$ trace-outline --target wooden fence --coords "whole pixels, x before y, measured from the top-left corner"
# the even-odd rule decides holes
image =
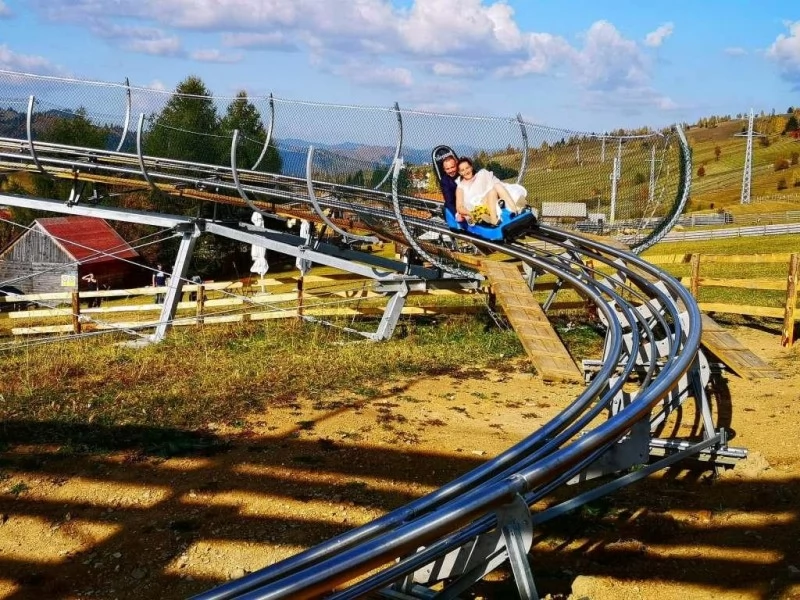
[[[798,265],[800,253],[782,254],[732,255],[702,255],[698,254],[647,256],[646,260],[654,264],[664,265],[690,262],[691,268],[691,276],[680,279],[682,283],[688,287],[694,297],[699,298],[700,287],[714,287],[780,291],[785,292],[785,303],[783,308],[725,303],[699,302],[700,309],[706,312],[716,312],[782,319],[783,323],[781,342],[782,346],[791,346],[795,338],[795,324],[800,318],[800,313],[797,309],[798,291]],[[715,278],[701,276],[701,265],[722,264],[788,264],[786,279],[768,278]]]
[[[200,285],[188,284],[181,287],[184,298],[193,293],[194,300],[178,302],[178,313],[172,322],[172,326],[181,326],[292,318],[303,316],[334,318],[379,317],[384,313],[386,295],[371,290],[372,280],[355,277],[347,272],[324,275],[291,276],[228,282],[211,282]],[[0,320],[0,332],[5,331],[4,321],[20,325],[9,327],[12,335],[64,334],[116,329],[127,330],[152,328],[159,324],[158,319],[123,320],[126,316],[160,314],[163,305],[155,303],[156,294],[166,294],[167,287],[143,287],[130,289],[37,294],[0,298],[0,310],[3,303],[29,302],[53,306],[2,313],[4,318]],[[485,310],[487,288],[477,290],[465,289],[431,289],[423,293],[428,296],[481,294],[481,302],[448,305],[436,300],[426,304],[405,305],[402,310],[404,316],[429,316],[447,314],[470,314]],[[550,310],[567,314],[591,311],[591,304],[583,299],[555,301],[550,306]],[[535,288],[544,294],[556,288],[555,282],[538,281]],[[44,324],[53,319],[60,319],[60,324]],[[133,299],[134,303],[120,303],[120,299]],[[364,300],[375,300],[368,303],[360,303]]]
[[[368,289],[371,280],[356,278],[349,274],[335,274],[324,276],[286,277],[183,285],[181,295],[195,299],[178,302],[178,313],[171,324],[175,326],[224,323],[298,317],[303,315],[323,317],[381,316],[384,310],[383,306],[340,306],[345,302],[352,303],[367,299],[380,299],[386,296]],[[4,313],[11,323],[20,323],[24,320],[37,323],[28,326],[12,326],[9,331],[14,335],[26,335],[60,333],[76,333],[113,329],[139,329],[157,326],[158,319],[119,321],[120,316],[136,314],[161,313],[162,305],[155,302],[156,296],[166,294],[168,287],[143,287],[128,289],[34,294],[0,298],[0,303],[38,303],[53,306],[46,308],[34,308]],[[421,316],[448,313],[478,311],[478,306],[404,306],[402,314]],[[433,296],[475,293],[469,290],[432,289],[426,293]],[[43,325],[35,322],[54,318],[68,318],[69,324]],[[135,304],[104,301],[136,298]],[[277,287],[293,289],[283,293],[269,293]],[[337,306],[318,306],[324,298]],[[312,288],[313,284],[326,284],[325,288]],[[209,292],[216,292],[218,297],[209,299]]]

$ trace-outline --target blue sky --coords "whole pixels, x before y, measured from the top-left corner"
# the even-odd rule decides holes
[[[580,130],[599,131],[619,127],[662,126],[713,114],[736,114],[751,109],[781,112],[800,103],[800,3],[783,1],[639,1],[421,0],[0,0],[0,69],[120,82],[129,77],[132,84],[170,90],[189,74],[199,75],[214,94],[229,96],[244,88],[251,95],[269,94],[288,99],[366,105],[393,106],[450,113],[511,116],[521,113],[527,121]]]

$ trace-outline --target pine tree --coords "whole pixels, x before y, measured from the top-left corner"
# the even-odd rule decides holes
[[[252,169],[256,164],[263,150],[263,144],[266,137],[266,130],[258,110],[254,104],[249,101],[246,91],[240,91],[235,99],[228,105],[226,115],[221,119],[220,131],[223,136],[230,139],[235,129],[239,131],[239,142],[237,150],[237,168],[244,169]],[[280,173],[282,168],[282,159],[274,143],[270,142],[265,155],[258,165],[257,170],[273,173]]]
[[[154,156],[208,164],[226,164],[225,158],[229,157],[229,148],[225,149],[219,134],[219,119],[211,94],[199,77],[190,76],[177,86],[173,95],[159,114],[151,116],[150,128],[145,139],[145,153]]]

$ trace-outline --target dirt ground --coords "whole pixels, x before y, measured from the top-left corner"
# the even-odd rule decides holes
[[[137,450],[97,456],[66,452],[61,448],[11,444],[0,462],[0,598],[181,599],[257,569],[367,521],[432,490],[506,448],[539,427],[576,395],[581,386],[549,385],[522,369],[509,374],[474,370],[452,376],[388,385],[379,397],[343,396],[315,402],[305,401],[256,415],[236,429],[218,427],[198,435],[195,451],[168,459]],[[746,345],[785,374],[782,380],[748,381],[726,372],[718,394],[719,411],[734,433],[731,445],[748,448],[749,458],[716,480],[707,470],[673,469],[634,485],[590,508],[537,531],[530,557],[540,594],[553,598],[636,599],[680,597],[684,600],[800,598],[800,448],[797,434],[800,414],[800,347],[782,350],[776,333],[740,327],[731,331]],[[500,572],[464,597],[515,598],[506,573]],[[226,443],[205,444],[212,438]]]

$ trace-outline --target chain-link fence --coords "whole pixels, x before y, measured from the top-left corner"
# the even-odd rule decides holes
[[[89,82],[0,71],[0,137],[4,142],[2,159],[29,152],[24,142],[29,138],[37,145],[74,146],[118,155],[117,175],[125,177],[143,176],[169,192],[184,192],[187,177],[193,181],[190,187],[221,196],[220,201],[241,202],[241,197],[284,202],[307,201],[307,174],[319,184],[336,185],[339,199],[358,190],[391,190],[390,171],[395,158],[402,158],[405,166],[400,176],[399,191],[413,206],[413,198],[436,201],[442,199],[431,166],[431,149],[440,143],[452,147],[458,155],[469,157],[507,182],[519,182],[528,190],[528,199],[544,222],[601,234],[624,234],[641,240],[675,213],[682,192],[680,142],[674,130],[629,136],[591,133],[542,126],[514,118],[449,115],[387,107],[344,106],[264,97],[214,97],[199,78],[189,76],[172,92],[116,83]],[[391,210],[388,195],[361,195],[361,200],[376,209]],[[55,168],[59,163],[52,151],[40,170]],[[333,202],[330,188],[321,191],[321,204]],[[309,160],[309,149],[314,147],[313,160]]]

